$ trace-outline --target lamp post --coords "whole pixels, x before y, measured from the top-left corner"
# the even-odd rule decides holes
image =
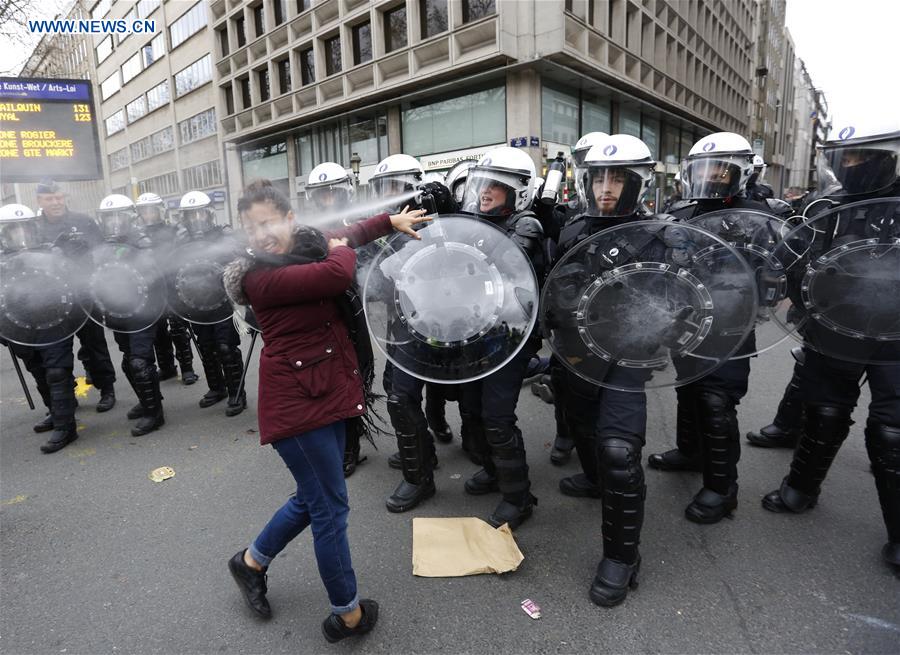
[[[353,173],[355,181],[355,186],[358,187],[359,183],[359,174],[361,161],[361,157],[354,151],[351,156],[350,161],[351,169]]]

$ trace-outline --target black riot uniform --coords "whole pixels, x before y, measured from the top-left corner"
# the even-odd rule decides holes
[[[101,397],[96,407],[98,412],[109,411],[115,404],[115,368],[110,355],[103,327],[92,321],[88,321],[76,334],[80,343],[76,358],[81,361],[89,381],[100,392]],[[83,258],[90,249],[102,242],[103,236],[92,217],[66,209],[66,215],[56,220],[43,215],[37,218],[37,225],[42,242],[59,248],[61,255],[77,260]],[[72,368],[75,363],[71,353],[65,355],[66,341],[52,346],[48,356],[54,365],[48,368]],[[55,377],[60,374],[54,370],[51,375]],[[74,344],[68,341],[70,352]]]
[[[900,578],[900,362],[900,354],[897,340],[878,345],[853,343],[851,338],[833,335],[819,323],[812,322],[803,327],[806,344],[845,338],[848,343],[834,346],[833,352],[853,353],[846,361],[819,351],[809,345],[803,348],[803,364],[794,368],[804,411],[804,422],[788,475],[784,478],[780,488],[763,497],[762,506],[772,512],[801,513],[815,506],[826,475],[853,423],[851,416],[860,395],[860,382],[865,375],[871,394],[865,429],[865,442],[889,540],[881,552],[885,561]],[[828,228],[835,230],[834,248],[841,244],[837,241],[858,241],[875,237],[888,240],[900,238],[900,184],[896,182],[880,193],[859,194],[846,198],[836,197],[837,203],[820,203],[810,214],[810,219],[834,205],[842,205],[868,199],[889,198],[897,202],[862,206],[851,204],[845,211],[837,211]],[[881,357],[880,363],[867,363],[869,350],[873,351],[871,360]],[[795,295],[800,279],[791,280]],[[836,228],[839,224],[842,228],[839,237]]]

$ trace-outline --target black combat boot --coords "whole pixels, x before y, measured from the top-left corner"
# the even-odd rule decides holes
[[[453,437],[453,433],[446,420],[445,408],[446,402],[442,389],[436,387],[440,385],[426,383],[425,414],[429,428],[437,441],[441,443],[448,443],[452,441]]]
[[[677,389],[676,448],[662,453],[651,454],[648,459],[648,465],[652,468],[664,471],[684,471],[701,472],[703,468],[699,430],[697,421],[696,390],[689,386],[684,386]]]
[[[132,358],[131,367],[133,372],[136,391],[144,413],[131,431],[133,437],[143,436],[160,428],[165,422],[157,368],[150,362],[137,358]]]
[[[554,414],[556,429],[556,433],[550,456],[551,463],[558,466],[567,463],[571,457],[572,450],[575,448],[575,440],[569,433],[564,416],[564,411],[560,402],[554,405]]]
[[[586,415],[582,417],[569,417],[566,423],[568,431],[573,437],[576,452],[583,472],[561,479],[559,483],[560,492],[567,496],[578,497],[598,498],[602,497],[602,490],[599,484],[599,475],[596,451],[597,445],[593,423],[589,420],[581,420],[585,418],[592,419],[594,415]]]
[[[737,466],[740,456],[740,445],[738,424],[735,404],[729,396],[723,392],[702,389],[696,396],[703,458],[703,487],[685,509],[686,518],[696,523],[713,524],[730,515],[737,506]]]
[[[409,400],[393,394],[388,397],[388,410],[397,438],[404,478],[386,502],[386,507],[390,512],[399,513],[412,509],[424,500],[434,495],[436,490],[434,484],[431,463],[434,451],[434,444],[421,408],[412,404]]]
[[[45,444],[40,447],[41,451],[48,454],[58,451],[78,438],[75,419],[75,410],[76,406],[71,369],[49,368],[45,371],[50,396],[53,430]]]
[[[900,578],[900,428],[878,424],[870,420],[865,431],[867,451],[871,462],[880,504],[888,535],[888,541],[882,549],[882,557],[891,568],[896,576]]]
[[[193,368],[193,353],[191,347],[191,340],[187,324],[180,319],[172,317],[169,320],[171,338],[174,346],[175,356],[181,370],[182,385],[189,386],[197,382],[199,378]]]
[[[468,410],[465,406],[462,398],[459,405],[459,412],[461,421],[460,434],[461,447],[468,457],[471,462],[477,466],[482,466],[486,457],[485,452],[487,448],[483,433],[483,424],[480,417],[475,413]]]
[[[360,447],[362,435],[362,429],[359,421],[346,421],[347,428],[343,464],[344,477],[347,478],[351,476],[359,465],[366,461],[367,457],[360,458]]]
[[[111,385],[100,390],[101,396],[95,408],[96,412],[103,413],[112,409],[116,403],[116,397],[114,387]]]
[[[605,438],[598,443],[598,455],[602,481],[603,558],[599,564],[589,592],[590,598],[595,604],[606,607],[614,606],[625,600],[630,589],[637,588],[637,576],[641,561],[638,547],[643,519],[646,490],[640,459],[640,445],[621,438]]]
[[[238,392],[244,368],[241,352],[238,347],[220,345],[218,349],[219,360],[221,364],[228,396],[228,401],[225,414],[230,417],[238,415],[247,407],[246,392],[243,388]]]
[[[209,390],[201,399],[198,404],[202,408],[208,408],[227,398],[228,396],[226,389],[222,370],[222,366],[218,358],[214,344],[206,344],[200,346],[200,355]]]
[[[762,505],[766,510],[779,513],[789,512],[800,513],[812,508],[816,505],[821,485],[853,422],[851,419],[852,409],[847,407],[827,406],[808,406],[806,413],[806,430],[795,451],[789,474],[784,479],[780,488],[766,495],[762,500]]]
[[[787,386],[778,407],[773,423],[762,428],[757,432],[748,432],[746,436],[748,442],[755,446],[767,448],[795,448],[803,434],[803,427],[805,420],[805,414],[800,389],[800,377],[795,365],[795,371],[791,380]]]
[[[487,522],[496,528],[507,523],[511,529],[515,529],[531,516],[538,500],[530,492],[530,483],[524,443],[521,432],[516,426],[507,426],[502,428],[485,428],[485,436],[490,446],[491,456],[495,469],[496,481],[503,498],[489,518]]]

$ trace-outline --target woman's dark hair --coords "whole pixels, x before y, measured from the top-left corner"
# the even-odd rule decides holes
[[[292,209],[289,201],[287,197],[267,179],[256,179],[247,186],[237,204],[237,211],[240,214],[250,209],[254,204],[261,203],[271,203],[277,210],[283,214],[287,214]]]

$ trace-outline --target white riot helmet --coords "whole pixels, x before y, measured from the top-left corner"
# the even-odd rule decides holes
[[[507,146],[500,146],[487,152],[468,173],[463,202],[463,210],[478,215],[491,217],[508,215],[528,209],[532,205],[534,192],[535,166],[531,157],[523,150]]]
[[[127,236],[133,228],[136,217],[135,205],[131,199],[121,194],[111,194],[102,199],[98,209],[97,222],[104,237],[109,240],[121,239]]]
[[[212,201],[208,195],[200,191],[190,191],[182,196],[179,203],[180,221],[192,236],[200,236],[210,231],[215,226],[215,213],[212,207]]]
[[[462,204],[467,176],[470,169],[479,163],[477,159],[465,159],[458,162],[449,170],[445,176],[444,184],[449,189],[454,200],[460,205]]]
[[[323,162],[313,168],[308,177],[306,189],[306,196],[313,201],[319,210],[333,210],[347,207],[353,200],[355,189],[349,173],[339,164],[332,162]]]
[[[612,217],[631,216],[638,211],[641,199],[651,182],[656,164],[648,147],[642,140],[630,135],[616,134],[593,146],[585,156],[581,170],[582,181],[579,186],[586,194],[580,199],[589,216]]]
[[[0,207],[0,246],[3,252],[9,253],[39,247],[40,239],[34,213],[29,207],[19,204],[8,204]]]
[[[576,143],[572,149],[572,156],[575,167],[581,167],[585,157],[590,149],[595,145],[607,139],[610,135],[603,132],[589,132],[581,137]]]
[[[154,225],[167,223],[167,214],[166,205],[162,198],[156,193],[148,192],[139,195],[135,203],[135,207],[138,215],[144,225]]]
[[[423,179],[423,184],[434,183],[439,183],[443,185],[445,182],[445,176],[441,173],[436,171],[432,171],[424,174]]]
[[[419,161],[410,155],[403,154],[389,155],[376,166],[376,171],[369,179],[376,197],[383,199],[389,199],[410,194],[418,190],[423,182],[424,171]],[[399,203],[391,206],[392,209],[400,209]],[[407,200],[412,201],[412,196]]]
[[[682,175],[685,199],[723,199],[739,195],[745,188],[754,170],[753,164],[754,154],[748,141],[738,134],[727,132],[719,132],[704,137],[694,144],[682,166]]]
[[[876,125],[867,125],[863,123],[834,123],[834,129],[824,143],[818,146],[818,185],[820,195],[840,198],[876,194],[889,190],[900,179],[900,120],[895,119],[888,124]]]

